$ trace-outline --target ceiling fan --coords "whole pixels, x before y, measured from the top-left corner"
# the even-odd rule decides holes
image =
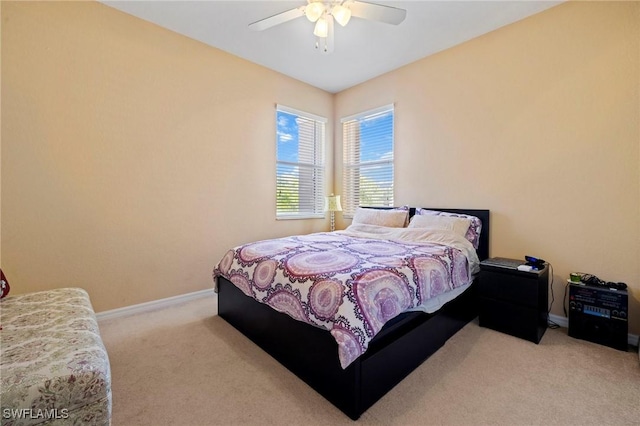
[[[334,20],[342,26],[346,26],[352,16],[364,19],[397,25],[404,21],[406,14],[406,10],[388,6],[355,0],[307,0],[307,4],[249,24],[249,28],[257,31],[261,31],[306,15],[308,20],[315,23],[314,32],[316,39],[315,47],[324,53],[332,53],[334,46]]]

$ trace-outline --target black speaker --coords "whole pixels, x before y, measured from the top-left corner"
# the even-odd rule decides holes
[[[628,351],[628,295],[626,291],[597,286],[589,286],[582,284],[571,283],[569,291],[569,336],[593,342],[624,351]]]

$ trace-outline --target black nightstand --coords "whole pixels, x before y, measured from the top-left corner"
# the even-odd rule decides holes
[[[549,268],[547,264],[544,269],[537,271],[521,271],[512,266],[495,266],[490,259],[480,264],[481,270],[478,284],[479,308],[479,326],[491,328],[538,344],[548,326],[548,282]],[[510,260],[516,263],[525,263],[515,260]]]

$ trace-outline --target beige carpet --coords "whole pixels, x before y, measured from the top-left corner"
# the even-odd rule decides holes
[[[627,353],[568,337],[565,329],[548,330],[539,345],[483,328],[473,321],[452,338],[446,345],[366,412],[357,423],[365,425],[527,425],[640,424],[640,366],[637,353]],[[350,419],[216,315],[215,298],[208,297],[150,313],[100,322],[101,332],[111,361],[113,398],[113,425],[327,425],[354,424]]]

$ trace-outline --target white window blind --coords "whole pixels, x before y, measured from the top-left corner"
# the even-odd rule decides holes
[[[343,215],[351,218],[358,206],[394,206],[394,109],[393,105],[389,105],[342,119],[343,133]]]
[[[281,219],[324,218],[324,147],[326,118],[320,117],[277,104],[276,112],[277,144],[276,184],[277,193],[276,200],[276,218]]]

